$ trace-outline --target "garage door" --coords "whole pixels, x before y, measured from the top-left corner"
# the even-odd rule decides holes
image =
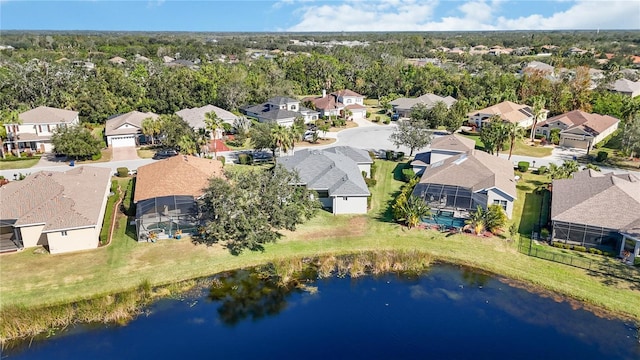
[[[560,145],[563,146],[575,148],[586,149],[588,146],[588,141],[575,139],[567,138],[563,138],[563,140]]]
[[[130,136],[126,136],[112,137],[111,140],[111,146],[114,147],[136,146],[135,138],[136,137],[132,135]]]

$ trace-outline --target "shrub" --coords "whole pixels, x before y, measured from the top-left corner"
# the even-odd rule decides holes
[[[402,169],[402,176],[404,181],[407,182],[408,182],[416,176],[416,175],[412,168]]]
[[[398,160],[402,160],[404,158],[405,154],[404,152],[398,152],[397,151],[396,156]]]
[[[91,158],[92,161],[97,161],[101,159],[102,158],[102,154],[100,151],[99,153],[92,155]]]
[[[548,229],[544,228],[542,228],[540,232],[540,236],[544,239],[548,239],[548,238],[550,234]]]
[[[377,165],[375,162],[371,165],[370,170],[370,177],[373,178],[375,177],[375,174],[377,169]]]
[[[386,118],[383,122],[383,123],[388,125],[388,123],[389,125],[391,120],[388,118]]]
[[[379,122],[379,116],[375,116],[377,117],[371,120],[371,121],[375,123]]]
[[[587,251],[586,247],[582,246],[581,246],[575,245],[577,246],[573,246],[573,250],[576,251],[581,252],[585,252]]]
[[[601,162],[605,161],[608,157],[608,153],[604,151],[599,151],[597,154],[596,160],[597,162]]]
[[[552,245],[553,246],[557,248],[564,248],[564,244],[560,242],[553,242]]]
[[[395,160],[395,152],[391,150],[387,150],[385,153],[385,158],[388,160]]]
[[[375,115],[375,122],[379,122],[381,118],[381,117],[377,115],[376,117]]]
[[[119,177],[127,177],[128,175],[128,168],[126,167],[118,167],[117,169],[117,173]]]
[[[589,248],[589,253],[593,254],[602,255],[603,253],[602,251],[596,248]]]
[[[541,175],[546,173],[547,171],[547,167],[545,166],[540,166],[538,169],[538,174],[540,174]]]
[[[226,158],[223,156],[218,156],[217,158],[218,162],[219,160],[222,164],[223,167],[225,164]]]
[[[523,161],[519,161],[517,165],[520,172],[527,172],[529,168],[529,162]]]
[[[253,156],[250,154],[239,154],[238,156],[238,160],[239,164],[244,165],[251,165],[253,162]]]
[[[376,185],[377,184],[377,180],[372,178],[364,178],[365,182],[367,186],[368,187],[372,187]]]
[[[570,249],[572,249],[572,245],[568,244],[563,244],[564,249],[572,250]]]
[[[242,147],[244,144],[244,140],[236,139],[229,139],[231,140],[227,140],[226,143],[228,146],[235,147]]]
[[[366,111],[365,116],[366,114],[366,118],[370,118],[371,117],[371,113],[368,111]]]

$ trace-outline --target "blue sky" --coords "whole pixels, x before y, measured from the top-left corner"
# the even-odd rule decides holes
[[[50,1],[0,0],[0,30],[113,30],[136,31],[244,31],[251,32],[274,31],[426,31],[449,30],[520,30],[591,29],[640,29],[640,0],[556,0],[538,1],[476,0],[467,1],[419,0],[345,0],[322,1],[308,0],[251,1],[241,0],[232,1],[136,0],[122,1],[100,0]]]

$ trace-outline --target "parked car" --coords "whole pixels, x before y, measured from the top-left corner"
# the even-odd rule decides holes
[[[163,159],[171,157],[178,155],[178,153],[176,150],[172,149],[164,149],[159,151],[154,154],[153,159]]]

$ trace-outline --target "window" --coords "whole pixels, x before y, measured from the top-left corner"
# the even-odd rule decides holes
[[[61,234],[61,236],[68,236],[68,235],[67,231],[62,231]]]
[[[291,110],[295,111],[296,109],[296,105],[291,105]]]
[[[346,201],[348,200],[348,197],[344,196],[346,197],[343,197],[343,200]]]
[[[347,99],[347,104],[351,104],[352,103],[352,99]]]
[[[42,132],[42,125],[38,125],[38,132]]]
[[[496,205],[500,205],[503,209],[505,212],[507,209],[507,201],[505,200],[499,200],[495,199],[497,200],[493,200],[493,204]]]
[[[50,132],[51,132],[51,125],[47,125],[47,131]]]

